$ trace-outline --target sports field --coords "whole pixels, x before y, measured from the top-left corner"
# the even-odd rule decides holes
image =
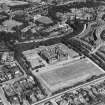
[[[100,69],[92,63],[86,59],[87,60],[81,60],[77,62],[67,65],[65,67],[54,70],[48,71],[43,73],[38,76],[38,77],[42,83],[46,86],[46,88],[52,92],[56,91],[65,87],[72,86],[72,85],[77,83],[80,82],[84,81],[89,78],[93,75],[99,75],[104,73],[104,71]]]

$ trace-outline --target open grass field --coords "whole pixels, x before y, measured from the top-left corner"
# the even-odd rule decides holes
[[[39,78],[41,82],[43,82],[46,87],[52,92],[56,91],[65,87],[71,86],[79,82],[85,81],[87,79],[94,75],[98,75],[97,76],[104,73],[104,71],[103,71],[94,65],[94,64],[87,60],[80,60],[80,61],[73,63],[70,64],[65,66],[65,67],[54,70],[50,70],[52,71],[45,72],[39,75]]]

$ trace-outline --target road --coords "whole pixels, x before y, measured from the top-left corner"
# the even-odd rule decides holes
[[[92,21],[94,22],[88,23],[87,27],[85,24],[85,27],[83,31],[83,32],[76,36],[78,38],[85,37],[83,36],[89,35],[87,34],[91,31],[93,31],[94,25],[98,24],[95,22],[97,21]]]

